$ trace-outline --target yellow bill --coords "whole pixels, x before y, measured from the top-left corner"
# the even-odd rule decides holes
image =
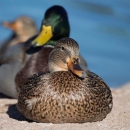
[[[42,28],[41,32],[40,33],[32,42],[33,45],[38,46],[43,46],[43,45],[47,43],[45,42],[48,42],[52,37],[53,36],[52,31],[52,27],[51,26],[47,26],[43,25]]]
[[[74,57],[70,58],[70,59],[68,63],[68,66],[71,71],[76,75],[82,78],[85,78],[87,76],[85,71],[83,71],[79,64],[79,58],[77,57]]]

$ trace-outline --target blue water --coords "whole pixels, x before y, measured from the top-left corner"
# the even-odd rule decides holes
[[[83,56],[86,60],[88,64],[89,69],[94,72],[101,76],[110,87],[115,87],[120,86],[130,81],[130,0],[111,0],[107,1],[99,0],[59,0],[52,1],[38,0],[0,0],[0,21],[7,20],[12,20],[21,15],[26,15],[30,16],[35,19],[38,27],[40,28],[41,21],[47,8],[51,6],[56,4],[64,6],[68,13],[71,27],[71,33],[70,37],[74,38],[80,45],[80,51]],[[7,30],[6,28],[0,27],[0,41],[4,40],[10,35],[11,31]]]

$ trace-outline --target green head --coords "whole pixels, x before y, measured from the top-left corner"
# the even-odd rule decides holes
[[[41,29],[39,34],[32,42],[33,46],[42,46],[46,44],[50,44],[52,43],[48,41],[56,41],[64,37],[69,37],[70,29],[67,13],[65,9],[61,6],[55,5],[57,6],[53,6],[48,9],[45,14],[44,18],[42,22]],[[54,42],[55,44],[57,43],[55,42]]]

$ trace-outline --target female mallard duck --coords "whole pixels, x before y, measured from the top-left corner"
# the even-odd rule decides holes
[[[68,38],[64,38],[59,40],[51,53],[49,57],[49,69],[50,73],[34,75],[28,79],[26,83],[21,90],[18,98],[18,102],[17,106],[19,111],[27,118],[34,121],[39,122],[50,123],[75,123],[92,122],[99,121],[103,120],[106,116],[112,109],[112,96],[111,91],[102,79],[97,75],[92,72],[82,70],[79,64],[79,47],[77,43],[72,39]]]
[[[0,55],[1,55],[6,52],[6,50],[9,46],[14,45],[19,43],[24,42],[30,38],[31,37],[37,34],[38,32],[36,25],[34,21],[34,20],[29,17],[25,16],[21,16],[19,17],[15,20],[13,22],[9,22],[5,21],[2,23],[2,25],[12,30],[13,30],[12,36],[7,40],[3,42],[0,50]]]
[[[62,7],[57,5],[50,7],[46,12],[43,21],[42,20],[41,30],[39,34],[35,39],[33,38],[29,39],[29,41],[27,41],[27,44],[32,42],[33,46],[31,49],[27,50],[27,53],[29,53],[33,50],[39,48],[37,47],[45,45],[44,46],[41,50],[35,53],[33,53],[29,59],[24,67],[25,68],[22,68],[16,76],[15,80],[17,88],[18,92],[19,91],[29,77],[40,72],[48,72],[48,58],[50,53],[53,49],[57,41],[58,40],[64,37],[69,37],[70,29],[68,18],[66,10]],[[80,63],[83,69],[87,69],[87,65],[84,59],[80,56],[81,63],[80,61]]]
[[[14,80],[16,75],[21,68],[23,67],[26,62],[27,57],[25,55],[25,44],[22,43],[18,44],[19,42],[23,42],[27,40],[29,38],[37,34],[38,33],[37,28],[34,21],[31,18],[23,16],[21,17],[20,17],[13,22],[12,23],[6,22],[3,23],[5,26],[11,28],[13,31],[14,29],[13,37],[9,39],[9,40],[4,43],[3,44],[0,50],[0,92],[1,92],[6,95],[17,98],[17,93]]]

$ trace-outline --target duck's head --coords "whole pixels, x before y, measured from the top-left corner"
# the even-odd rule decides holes
[[[79,64],[80,59],[79,56],[79,48],[78,43],[74,40],[70,38],[63,38],[59,40],[55,46],[53,50],[50,54],[48,63],[49,67],[49,71],[51,72],[60,71],[69,71],[69,70],[76,75],[82,78],[85,78],[86,76],[86,75],[85,71],[83,71]]]
[[[4,26],[12,30],[20,37],[28,37],[28,38],[32,37],[32,36],[37,34],[38,32],[36,25],[33,19],[30,18],[26,16],[22,16],[20,17],[19,17],[15,20],[11,22],[4,21],[2,24]],[[25,40],[27,40],[26,38]]]
[[[40,33],[39,34],[32,42],[33,46],[43,46],[45,44],[52,44],[52,43],[47,42],[51,40],[54,41],[56,41],[64,37],[69,37],[70,30],[70,26],[69,25],[67,13],[65,9],[61,6],[56,5],[51,7],[46,11],[44,18],[42,22],[41,29]],[[54,46],[56,43],[57,42],[53,43]]]

